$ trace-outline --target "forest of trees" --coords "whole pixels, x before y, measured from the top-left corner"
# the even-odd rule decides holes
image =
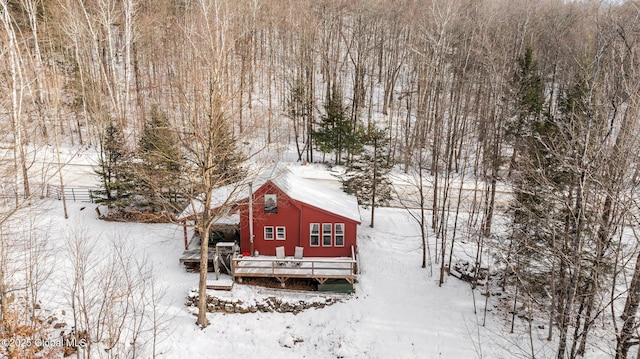
[[[18,208],[27,207],[45,184],[33,170],[34,153],[45,145],[95,147],[102,153],[99,172],[105,188],[104,200],[114,204],[131,197],[131,186],[146,197],[136,203],[154,210],[181,198],[188,198],[234,180],[244,159],[256,148],[295,150],[298,161],[342,164],[354,169],[371,155],[371,134],[375,137],[373,164],[381,158],[412,181],[410,196],[402,200],[422,229],[423,267],[439,264],[440,284],[452,265],[451,254],[458,238],[477,242],[476,278],[484,255],[500,256],[499,281],[494,284],[511,293],[514,318],[519,307],[529,308],[525,316],[547,315],[549,338],[558,341],[557,358],[583,357],[597,325],[616,342],[616,357],[627,358],[639,345],[637,313],[640,305],[640,252],[635,239],[638,220],[640,85],[640,3],[634,1],[490,0],[379,0],[375,1],[319,0],[282,1],[270,0],[0,0],[0,113],[2,190],[16,200],[3,202],[0,227],[7,225]],[[5,319],[6,279],[10,230],[0,229],[0,296]],[[366,202],[386,201],[391,194],[387,189],[381,197],[364,196]],[[499,205],[505,187],[511,194],[508,206]],[[470,196],[462,186],[477,188]],[[151,171],[139,163],[153,163]]]

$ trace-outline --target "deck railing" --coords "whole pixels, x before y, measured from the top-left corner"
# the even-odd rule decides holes
[[[295,259],[291,258],[281,259],[269,257],[239,257],[232,260],[232,271],[234,277],[264,277],[287,278],[309,278],[318,279],[322,281],[328,279],[346,279],[350,281],[355,280],[357,264],[355,260],[348,258],[343,259],[315,258]]]

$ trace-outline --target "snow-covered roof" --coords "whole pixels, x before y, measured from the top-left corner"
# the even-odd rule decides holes
[[[339,190],[328,187],[314,181],[297,176],[287,170],[281,173],[270,181],[290,197],[295,200],[327,211],[343,217],[357,222],[361,222],[359,208],[356,198]]]
[[[359,209],[356,198],[343,192],[343,191],[325,186],[314,181],[297,176],[282,165],[275,165],[263,172],[252,181],[252,190],[255,191],[270,181],[292,199],[324,210],[357,222],[361,222]],[[217,208],[247,199],[249,195],[249,183],[246,179],[244,182],[224,186],[213,190],[211,208]],[[201,213],[204,207],[204,195],[193,201],[196,206],[189,205],[178,218],[185,219],[197,213]],[[226,218],[220,218],[217,222],[225,222],[240,219],[227,214]]]
[[[238,212],[239,211],[234,211],[233,212],[231,208],[228,208],[226,214],[222,215],[214,220],[213,224],[222,225],[236,225],[240,223],[240,216]]]
[[[212,190],[211,208],[213,209],[231,205],[232,204],[243,199],[248,198],[248,186],[244,184],[230,184]],[[200,195],[189,204],[178,217],[179,220],[187,219],[196,214],[202,213],[204,208],[204,195]],[[217,223],[224,224],[235,223],[239,223],[239,216],[233,214],[229,214],[229,209],[227,209],[224,215],[214,222]]]

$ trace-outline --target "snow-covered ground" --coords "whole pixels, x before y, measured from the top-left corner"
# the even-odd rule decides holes
[[[186,272],[178,262],[183,247],[181,227],[170,224],[143,224],[106,222],[98,219],[92,205],[85,203],[71,203],[69,207],[70,218],[64,220],[61,201],[45,200],[46,211],[40,214],[40,221],[50,223],[49,239],[57,254],[50,264],[55,269],[40,295],[44,308],[51,309],[68,323],[72,322],[66,290],[72,270],[66,248],[67,239],[72,233],[84,232],[83,238],[94,243],[100,258],[109,258],[110,238],[116,237],[127,242],[136,258],[149,260],[158,287],[164,288],[164,294],[158,301],[164,324],[157,350],[162,358],[199,358],[222,357],[243,358],[266,357],[293,358],[441,358],[512,357],[513,342],[521,343],[521,337],[504,334],[504,321],[489,311],[486,327],[481,327],[484,298],[477,290],[475,297],[478,314],[474,314],[474,297],[468,283],[449,277],[441,288],[437,284],[437,269],[431,277],[430,270],[421,268],[421,250],[417,224],[401,209],[378,209],[376,229],[369,228],[368,213],[363,211],[363,223],[359,231],[359,255],[361,270],[355,293],[343,296],[340,302],[321,309],[309,309],[296,315],[288,313],[209,314],[210,326],[202,330],[196,326],[192,308],[185,305],[188,292],[197,286],[198,274]],[[223,292],[218,295],[246,301],[273,296],[293,300],[299,297],[323,295],[318,293],[300,293],[236,284],[231,293]]]
[[[63,330],[68,333],[73,323],[69,291],[73,273],[69,245],[73,237],[80,237],[90,250],[95,271],[107,265],[118,246],[134,261],[151,270],[156,292],[155,311],[158,316],[156,356],[165,358],[256,357],[309,358],[524,358],[532,356],[531,346],[536,357],[552,356],[557,344],[546,340],[549,323],[540,315],[531,324],[532,336],[528,335],[529,323],[521,318],[516,320],[514,333],[510,335],[510,311],[513,303],[509,292],[502,294],[499,288],[491,288],[489,300],[482,294],[486,288],[471,289],[469,284],[452,276],[445,276],[445,283],[438,287],[439,263],[432,263],[433,267],[421,268],[422,254],[419,225],[403,208],[377,208],[375,228],[370,228],[370,211],[361,207],[362,224],[358,236],[360,273],[353,295],[337,295],[339,302],[320,309],[307,309],[297,314],[285,313],[209,314],[210,326],[201,330],[195,323],[194,308],[186,306],[187,296],[198,284],[198,273],[188,273],[178,261],[183,249],[182,227],[174,224],[150,224],[107,222],[99,219],[93,203],[69,202],[69,218],[64,220],[62,202],[54,199],[41,199],[12,217],[20,222],[14,228],[27,225],[38,229],[36,238],[54,255],[48,256],[39,264],[51,270],[38,295],[46,317],[54,316],[68,325]],[[66,187],[96,187],[98,183],[93,168],[97,162],[96,150],[67,148],[61,151],[62,173]],[[287,302],[323,300],[323,293],[272,289],[236,283],[231,292],[211,292],[217,297],[254,303],[273,296]],[[329,168],[322,164],[284,163],[294,174],[339,189],[340,167]],[[452,263],[474,262],[477,246],[473,234],[466,229],[467,215],[462,205]],[[32,172],[53,185],[57,184],[57,164],[52,151],[41,150]],[[588,348],[586,358],[610,357],[612,344],[603,339]],[[137,357],[152,357],[151,332],[144,332],[137,346]],[[465,203],[472,200],[475,183],[453,179],[453,193],[463,187]],[[411,191],[413,178],[395,171],[393,185]],[[508,231],[503,217],[497,216],[493,224],[497,233]],[[436,252],[434,234],[429,232],[429,247],[434,261]],[[500,187],[499,201],[508,201],[508,189]],[[492,268],[494,259],[485,253],[483,266]],[[119,352],[126,352],[129,345],[124,337]],[[90,288],[98,294],[102,284],[97,282]],[[99,281],[100,273],[91,277]]]
[[[52,254],[41,264],[52,270],[39,294],[43,310],[68,324],[63,330],[68,332],[73,322],[69,291],[74,272],[69,247],[73,237],[79,237],[90,249],[94,269],[105,265],[115,252],[115,242],[136,262],[152,269],[154,285],[159,294],[156,299],[159,328],[156,356],[167,358],[203,358],[220,357],[245,358],[263,357],[302,358],[496,358],[528,357],[529,339],[524,321],[517,321],[516,334],[508,334],[505,312],[496,310],[500,300],[492,296],[486,305],[489,310],[484,318],[485,298],[477,288],[474,294],[468,283],[448,275],[443,286],[438,287],[438,265],[421,269],[422,254],[419,226],[403,208],[376,208],[376,228],[369,228],[370,211],[361,208],[362,223],[358,233],[360,273],[353,295],[340,295],[338,303],[319,309],[308,309],[297,314],[285,313],[209,314],[210,326],[201,330],[195,323],[194,308],[186,306],[187,295],[198,284],[198,274],[185,271],[178,261],[183,249],[182,227],[174,224],[150,224],[107,222],[99,219],[93,203],[69,202],[69,218],[64,220],[62,202],[52,199],[44,199],[16,216],[30,217],[47,234],[41,239]],[[62,172],[67,187],[97,186],[97,180],[92,167],[97,161],[94,149],[76,150],[70,149],[61,151],[61,162],[67,163]],[[316,292],[297,292],[236,284],[231,292],[211,293],[217,296],[250,302],[278,296],[287,302],[324,295]],[[295,174],[336,188],[340,187],[336,177],[341,168],[328,169],[322,164],[289,164]],[[460,228],[453,261],[474,261],[476,243],[462,240],[464,236]],[[533,344],[539,357],[554,344],[546,342],[546,329],[534,326]],[[151,343],[147,341],[137,350],[140,357],[152,357]],[[431,254],[435,253],[434,233],[429,233]],[[38,163],[56,162],[51,153]],[[41,172],[52,171],[54,165],[42,166]],[[100,294],[101,283],[94,283],[93,290]],[[42,175],[55,185],[57,177]],[[123,340],[121,351],[126,351],[127,341]],[[147,331],[142,337],[149,340],[151,334]]]

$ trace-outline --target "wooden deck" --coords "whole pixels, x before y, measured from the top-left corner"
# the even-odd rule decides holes
[[[180,263],[185,265],[186,268],[191,271],[197,271],[200,265],[200,261],[201,257],[200,248],[185,250],[179,260]],[[208,267],[209,271],[213,271],[214,267],[215,249],[209,248],[208,253]]]
[[[347,257],[343,258],[312,258],[296,259],[290,258],[282,259],[266,256],[258,257],[237,257],[232,260],[232,267],[233,277],[241,282],[243,277],[269,277],[278,279],[284,288],[287,279],[292,278],[308,278],[317,280],[320,284],[324,284],[328,279],[343,279],[353,284],[356,278],[356,273],[357,267],[355,259]]]
[[[227,259],[227,265],[231,266],[230,271],[233,279],[241,282],[243,277],[251,277],[276,278],[284,288],[288,278],[296,278],[313,279],[322,284],[331,279],[338,279],[345,280],[352,285],[356,281],[357,263],[355,252],[352,247],[352,256],[327,258],[323,257],[308,257],[301,259],[290,257],[279,259],[274,256],[244,257],[238,256],[231,258],[233,254],[226,253]],[[185,251],[179,260],[190,270],[197,270],[200,264],[200,247]],[[216,265],[216,252],[213,248],[209,248],[208,255],[209,268],[216,271],[221,268]],[[226,247],[226,243],[218,243],[215,247]]]
[[[223,290],[228,291],[232,290],[234,284],[233,279],[228,276],[225,276],[218,279],[208,279],[206,285],[207,289],[218,290]]]
[[[230,264],[230,260],[236,253],[234,249],[234,242],[219,242],[213,247],[208,247],[208,265],[209,271],[213,270],[218,271],[217,263],[221,262],[216,260],[217,257],[224,261],[223,266],[226,271]],[[190,270],[198,270],[201,258],[201,249],[199,246],[191,245],[192,249],[185,250],[179,260],[183,264]]]

